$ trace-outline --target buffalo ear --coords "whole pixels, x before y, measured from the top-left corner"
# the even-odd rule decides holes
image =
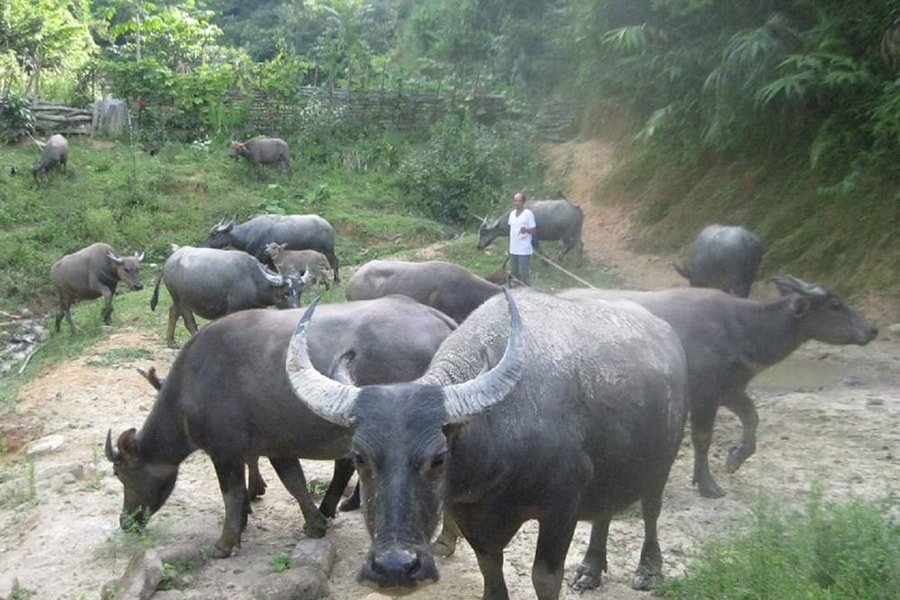
[[[810,312],[812,304],[811,300],[805,296],[797,296],[792,302],[792,307],[795,317],[800,318],[804,317]]]
[[[136,438],[136,430],[134,427],[123,432],[119,437],[117,442],[117,446],[120,452],[132,456],[137,455],[139,452],[138,444]]]

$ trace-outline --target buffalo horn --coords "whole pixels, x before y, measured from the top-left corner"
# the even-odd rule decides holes
[[[493,369],[481,373],[475,379],[462,383],[443,387],[445,409],[448,415],[450,424],[463,422],[489,408],[506,397],[518,383],[524,373],[525,365],[525,343],[521,319],[515,303],[509,291],[504,289],[510,316],[510,333],[506,348],[500,361]]]
[[[105,446],[105,453],[106,457],[110,462],[115,463],[121,461],[121,454],[117,448],[113,444],[111,438],[111,429],[110,429],[107,436]]]
[[[285,279],[281,274],[275,273],[271,271],[263,265],[259,263],[259,267],[264,276],[270,284],[281,287],[285,285]]]
[[[346,427],[352,427],[351,413],[360,390],[355,386],[337,382],[318,372],[311,363],[308,351],[308,326],[319,300],[317,297],[305,311],[295,330],[290,342],[286,359],[286,368],[294,393],[314,412],[321,417],[333,423]]]
[[[124,260],[112,251],[107,251],[107,257],[115,263],[119,265],[123,264]]]
[[[145,253],[143,252],[142,251],[139,255],[136,251],[134,254],[135,261],[141,262],[143,260]]]

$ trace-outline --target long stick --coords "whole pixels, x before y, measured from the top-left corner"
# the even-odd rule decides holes
[[[22,374],[27,365],[30,360],[34,355],[43,345],[35,345],[26,357],[23,363],[19,369],[17,374]]]
[[[554,267],[558,269],[567,275],[578,281],[589,288],[594,289],[598,289],[594,285],[590,283],[559,265],[541,253],[539,252],[534,253],[544,261]]]

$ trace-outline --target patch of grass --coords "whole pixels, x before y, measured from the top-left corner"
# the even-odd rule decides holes
[[[289,570],[293,565],[293,559],[290,553],[282,552],[275,555],[272,562],[272,572],[283,572]]]
[[[23,472],[15,472],[19,469],[10,470],[0,474],[0,481],[3,485],[0,489],[0,508],[7,509],[27,509],[37,503],[36,471],[34,461],[29,458],[24,461]]]
[[[189,584],[186,580],[197,568],[196,564],[190,561],[178,561],[174,563],[163,563],[163,577],[156,589],[161,591],[183,589]]]
[[[756,507],[754,520],[746,531],[708,545],[684,577],[666,582],[658,592],[662,597],[689,600],[731,598],[736,599],[769,598],[784,600],[832,600],[850,598],[857,600],[885,600],[895,597],[900,585],[900,523],[898,519],[900,503],[895,495],[878,501],[856,499],[839,503],[824,501],[820,491],[812,497],[803,514],[791,514],[766,500]]]
[[[118,366],[124,363],[128,363],[140,360],[147,360],[152,358],[152,353],[146,349],[140,348],[115,348],[104,351],[102,354],[95,355],[87,360],[86,364],[96,367],[113,367]]]

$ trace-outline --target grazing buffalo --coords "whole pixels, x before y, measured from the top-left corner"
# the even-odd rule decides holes
[[[71,319],[70,306],[79,300],[104,297],[104,304],[101,315],[104,324],[110,325],[113,308],[113,299],[119,282],[123,281],[133,290],[143,289],[143,285],[139,278],[140,263],[145,255],[135,253],[134,257],[120,257],[109,244],[95,243],[87,247],[63,257],[52,266],[50,271],[51,281],[57,293],[59,301],[59,309],[55,321],[55,330],[59,331],[62,318],[66,318],[73,334],[80,330]]]
[[[839,345],[865,345],[877,336],[877,328],[863,319],[830,290],[818,284],[812,285],[790,276],[772,279],[782,297],[772,301],[758,301],[738,298],[713,290],[681,288],[649,292],[617,290],[572,290],[560,293],[563,298],[591,303],[611,299],[625,299],[636,302],[669,323],[678,335],[686,353],[689,376],[689,405],[694,458],[693,480],[702,496],[715,498],[725,495],[710,473],[708,455],[716,413],[722,405],[739,416],[743,430],[741,442],[729,451],[725,469],[732,474],[755,452],[758,415],[752,400],[747,394],[746,387],[756,374],[786,358],[805,341],[812,340]]]
[[[247,252],[265,264],[271,264],[265,248],[271,241],[284,245],[285,249],[296,250],[313,249],[325,255],[334,273],[334,283],[340,283],[339,260],[335,253],[334,230],[328,221],[317,215],[264,215],[258,216],[237,226],[234,219],[222,220],[213,227],[208,238],[203,242],[202,246],[216,248],[232,247]]]
[[[287,250],[284,244],[280,244],[276,242],[271,242],[266,245],[265,252],[271,259],[279,273],[286,274],[294,273],[300,275],[308,273],[309,283],[317,282],[328,290],[330,288],[328,272],[330,268],[327,258],[320,252],[313,250]]]
[[[344,458],[349,452],[349,435],[345,429],[320,418],[297,401],[284,369],[289,340],[301,312],[295,311],[248,310],[235,313],[211,323],[185,344],[164,381],[147,379],[161,388],[154,406],[140,430],[125,430],[113,445],[111,433],[107,437],[105,452],[124,488],[124,501],[120,521],[121,527],[143,526],[165,502],[175,486],[180,464],[195,450],[203,450],[212,458],[224,499],[226,515],[221,536],[215,544],[215,556],[227,557],[237,545],[250,508],[244,480],[244,465],[261,456],[268,457],[285,486],[298,501],[305,519],[304,531],[312,537],[321,537],[353,470],[345,471],[340,481],[334,480],[318,511],[310,497],[298,458],[325,460]],[[373,384],[411,380],[424,372],[435,350],[456,325],[444,314],[404,297],[395,296],[368,301],[323,305],[321,318],[309,330],[312,363],[327,373],[340,355],[350,350],[355,356],[353,376]]]
[[[243,251],[205,248],[181,247],[166,260],[150,301],[151,310],[155,310],[158,303],[160,283],[164,282],[172,300],[169,315],[166,338],[169,347],[176,347],[174,333],[178,318],[182,318],[185,326],[192,335],[199,331],[193,314],[212,320],[242,310],[272,306],[283,309],[300,307],[300,294],[306,282],[295,275],[283,275],[268,271],[264,265]]]
[[[402,294],[437,309],[461,323],[469,314],[486,300],[500,292],[503,288],[472,273],[463,267],[443,261],[416,262],[373,260],[360,267],[347,283],[345,293],[348,300],[359,300],[379,297],[390,294]]]
[[[475,552],[484,580],[484,599],[497,600],[509,597],[503,577],[503,551],[523,522],[536,518],[540,529],[531,577],[539,599],[556,598],[560,592],[566,554],[578,520],[593,521],[591,543],[572,583],[579,588],[596,587],[606,566],[606,536],[612,516],[640,499],[646,535],[633,585],[644,589],[660,581],[662,562],[656,528],[666,481],[684,430],[686,377],[684,353],[671,327],[633,303],[611,303],[604,309],[590,308],[526,288],[487,300],[443,343],[423,376],[411,383],[361,387],[322,376],[309,364],[307,334],[314,305],[307,310],[292,339],[286,366],[294,391],[305,406],[352,433],[352,453],[362,484],[364,518],[373,541],[357,580],[387,595],[404,595],[439,578],[429,543],[440,517],[441,499]]]
[[[580,207],[567,199],[558,199],[554,200],[540,200],[527,202],[526,207],[534,213],[537,230],[533,243],[536,251],[541,252],[540,241],[561,241],[564,245],[556,259],[559,260],[574,248],[577,252],[579,267],[583,262],[583,252],[582,229],[584,217]],[[509,237],[508,212],[491,222],[484,218],[478,232],[478,249],[485,249],[496,237]]]
[[[277,163],[281,170],[291,173],[289,145],[282,139],[261,137],[263,138],[254,138],[245,142],[233,142],[229,155],[236,160],[243,155],[255,171],[257,181],[261,180],[261,165]]]
[[[43,146],[41,157],[33,162],[31,169],[35,184],[38,184],[42,178],[46,177],[49,172],[57,168],[61,169],[65,173],[67,170],[68,148],[68,141],[62,134],[53,134]]]
[[[691,287],[702,287],[719,289],[738,297],[744,298],[748,297],[762,259],[763,249],[760,240],[750,230],[737,226],[725,226],[714,224],[704,228],[694,241],[689,266],[675,262],[673,266],[680,275],[688,280]]]

